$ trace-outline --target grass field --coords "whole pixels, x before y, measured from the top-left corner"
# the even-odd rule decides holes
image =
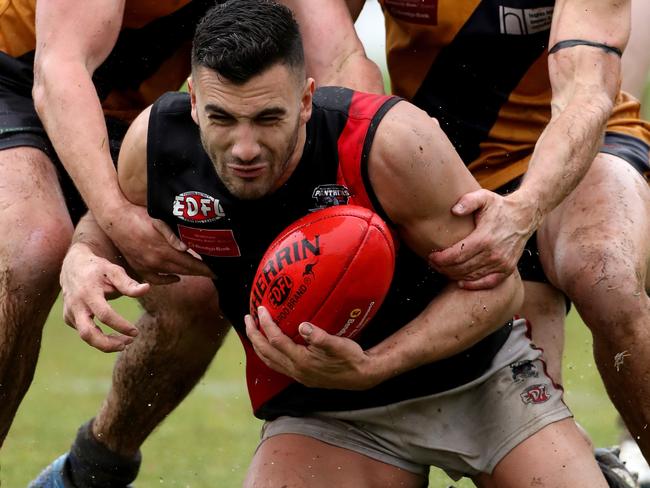
[[[149,439],[142,450],[144,460],[137,486],[141,488],[160,487],[199,488],[206,487],[227,488],[240,486],[257,441],[260,423],[252,417],[243,379],[243,357],[238,340],[233,333],[201,383],[190,396]],[[58,302],[46,326],[41,355],[34,383],[24,401],[0,456],[0,479],[2,488],[23,488],[43,467],[68,448],[79,425],[93,415],[108,389],[114,356],[101,353],[85,345],[61,320],[61,306]],[[564,365],[567,400],[581,423],[590,433],[598,445],[610,444],[617,441],[616,417],[613,409],[605,395],[592,358],[589,334],[573,313],[567,328],[567,352]],[[122,300],[113,303],[127,316],[133,318],[137,315],[137,307],[133,302]],[[432,488],[451,486],[452,482],[441,473],[435,471],[430,479]],[[458,488],[473,486],[469,481],[453,484]]]

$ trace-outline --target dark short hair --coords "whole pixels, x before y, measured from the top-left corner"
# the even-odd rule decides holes
[[[192,51],[192,69],[201,66],[214,70],[233,83],[242,84],[276,64],[281,63],[293,68],[304,69],[303,47],[298,25],[290,9],[271,0],[229,0],[210,9],[199,23],[194,35]]]

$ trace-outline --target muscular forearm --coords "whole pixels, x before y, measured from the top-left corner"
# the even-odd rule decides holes
[[[543,218],[566,198],[582,179],[589,168],[601,145],[604,128],[613,106],[613,100],[600,90],[593,91],[586,89],[581,93],[575,94],[565,107],[554,109],[558,112],[545,129],[536,146],[523,182],[519,190],[512,194],[512,199],[518,200],[522,207],[531,207],[531,231],[537,227]]]
[[[535,204],[537,212],[536,218],[545,216],[552,210],[575,188],[589,168],[602,142],[603,131],[613,108],[615,99],[620,87],[621,60],[619,53],[625,46],[629,32],[629,2],[610,0],[595,2],[588,0],[558,0],[555,5],[553,24],[549,40],[548,68],[552,91],[552,118],[537,144],[526,176],[518,195],[520,203],[526,200]],[[568,45],[573,40],[579,43]]]
[[[371,359],[372,368],[378,382],[382,381],[425,364],[447,358],[468,348],[497,329],[514,315],[523,300],[523,289],[519,278],[516,273],[495,288],[483,291],[465,291],[452,284],[445,289],[442,294],[435,298],[421,314],[404,327],[384,341],[366,352]]]
[[[100,103],[89,73],[84,65],[76,62],[60,62],[53,59],[36,65],[34,91],[35,106],[58,155],[88,206],[100,217],[102,212],[124,201],[117,182],[116,172],[110,155],[107,131]]]

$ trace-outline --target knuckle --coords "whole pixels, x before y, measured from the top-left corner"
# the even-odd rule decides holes
[[[269,344],[274,347],[276,348],[282,345],[283,341],[283,337],[279,335],[272,335],[268,337]]]
[[[501,265],[505,262],[504,257],[500,251],[492,251],[489,255],[489,262],[493,263],[494,264]]]
[[[80,337],[83,341],[88,343],[92,345],[93,339],[93,335],[91,330],[87,327],[82,327],[77,329]]]
[[[104,323],[111,318],[111,312],[110,307],[103,305],[99,305],[95,307],[94,306],[94,311],[95,317],[99,320]]]

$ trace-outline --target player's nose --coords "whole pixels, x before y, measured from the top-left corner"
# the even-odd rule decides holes
[[[232,149],[232,156],[237,159],[244,162],[253,161],[259,157],[261,153],[261,147],[257,139],[255,131],[250,125],[244,124],[237,128]]]

